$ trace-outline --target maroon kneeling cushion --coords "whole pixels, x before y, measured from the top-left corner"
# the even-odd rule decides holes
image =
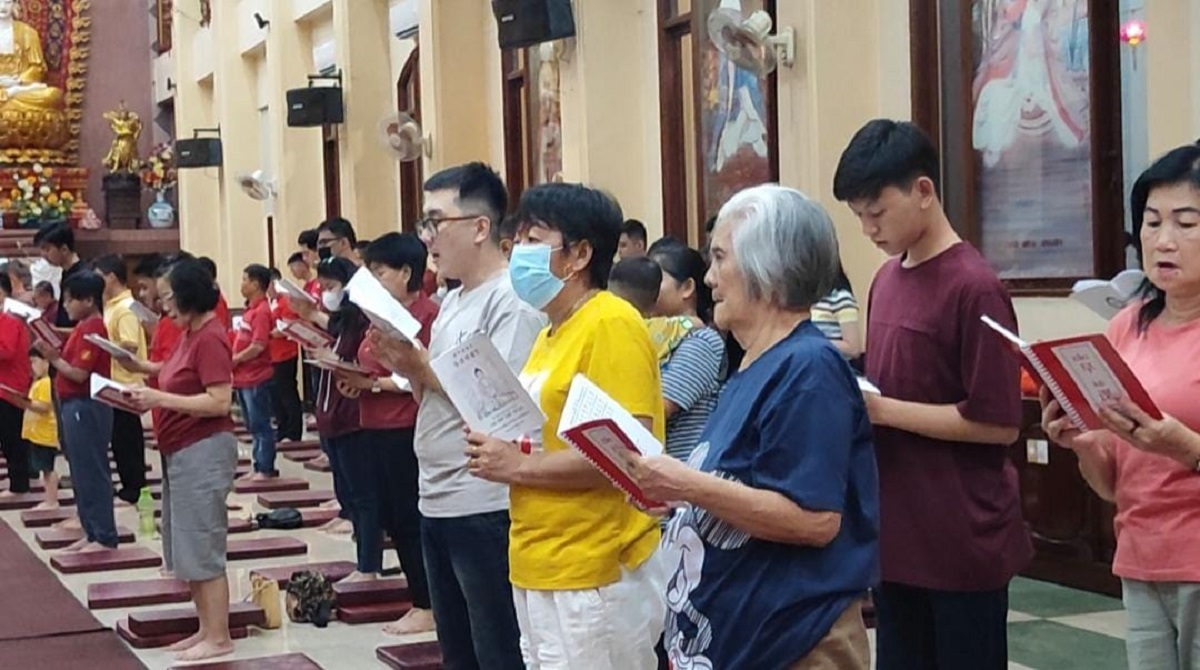
[[[88,552],[61,553],[51,557],[51,566],[65,574],[94,572],[152,567],[159,567],[163,561],[155,552],[143,547],[131,547]]]
[[[244,560],[306,554],[308,549],[307,544],[301,540],[291,537],[265,537],[261,538],[232,540],[227,541],[227,560],[231,561]]]
[[[372,604],[394,602],[411,602],[407,580],[402,578],[397,579],[385,579],[367,580],[335,583],[333,587],[338,607],[351,607]]]
[[[107,609],[188,602],[191,597],[188,584],[180,579],[158,579],[92,583],[88,587],[88,609]]]
[[[334,491],[319,491],[306,490],[302,491],[276,491],[258,494],[257,501],[259,505],[268,509],[274,509],[288,507],[296,508],[309,507],[315,507],[334,499]]]
[[[244,494],[281,491],[305,491],[309,489],[309,483],[305,480],[297,478],[272,478],[261,480],[241,480],[235,483],[234,493]]]
[[[80,529],[50,529],[38,530],[35,534],[35,542],[43,549],[50,550],[63,548],[75,543],[84,537],[84,532]],[[117,529],[119,543],[124,544],[134,542],[134,535],[132,531],[119,525]]]
[[[267,568],[257,568],[251,571],[251,576],[258,576],[269,580],[278,582],[281,589],[286,589],[293,573],[303,571],[315,571],[323,574],[332,581],[338,581],[349,575],[355,570],[356,566],[354,562],[346,561],[337,561],[333,562],[313,563]]]
[[[357,624],[378,623],[394,621],[405,615],[412,607],[411,602],[395,601],[354,606],[338,607],[337,612],[338,621],[349,624]]]
[[[129,628],[129,620],[123,619],[118,621],[115,627],[117,635],[135,649],[148,649],[165,647],[188,638],[192,633],[177,633],[153,636],[143,636],[133,633]],[[243,639],[248,637],[248,631],[246,627],[231,627],[229,630],[231,639]]]
[[[150,637],[177,634],[189,635],[199,630],[198,616],[194,607],[137,612],[131,613],[127,621],[130,632],[141,637]],[[229,614],[229,624],[230,628],[265,625],[265,612],[257,604],[246,602],[230,603]]]
[[[76,510],[72,507],[44,510],[36,510],[32,509],[20,512],[20,518],[23,524],[27,528],[39,528],[48,527],[60,522],[76,516]]]
[[[172,670],[197,670],[321,670],[321,666],[316,663],[303,653],[293,653],[281,655],[270,656],[239,660],[218,660],[207,663],[173,666]]]
[[[377,659],[392,668],[399,670],[442,670],[442,659],[438,643],[436,641],[410,644],[382,646],[376,648],[376,655]]]
[[[0,498],[0,511],[17,510],[25,510],[33,508],[44,501],[44,493],[22,493]],[[74,494],[69,490],[60,490],[58,497],[58,501],[60,505],[72,505],[74,502]]]

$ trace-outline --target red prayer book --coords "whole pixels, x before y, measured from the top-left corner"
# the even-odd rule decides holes
[[[61,335],[54,326],[42,319],[35,319],[29,322],[29,326],[35,339],[44,342],[56,350],[61,350],[64,345],[64,341]]]
[[[631,475],[623,450],[637,455],[652,456],[662,455],[663,448],[655,436],[638,420],[585,376],[577,374],[572,382],[557,431],[559,436],[607,477],[614,486],[624,492],[633,504],[644,510],[667,507],[666,503],[654,500],[644,494]]]
[[[306,348],[313,349],[318,349],[330,346],[335,340],[326,332],[308,321],[298,320],[278,321],[276,325],[278,331],[289,339]]]
[[[1023,366],[1050,391],[1075,426],[1081,430],[1098,430],[1103,428],[1098,417],[1099,410],[1106,405],[1128,398],[1154,419],[1162,419],[1162,414],[1140,382],[1108,339],[1103,334],[1096,334],[1028,343],[987,316],[982,316],[983,322],[1011,343],[1021,355]]]
[[[142,410],[134,404],[128,392],[129,387],[94,373],[90,376],[90,393],[92,398],[117,409],[138,415],[142,414]]]

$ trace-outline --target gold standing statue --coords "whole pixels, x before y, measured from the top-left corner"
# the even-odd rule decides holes
[[[38,33],[33,27],[17,19],[15,0],[0,0],[0,122],[0,148],[61,148],[70,137],[64,110],[64,94],[62,90],[46,84],[46,66]]]
[[[112,173],[131,172],[137,168],[137,146],[142,127],[139,115],[127,109],[123,101],[118,109],[106,113],[102,116],[110,123],[111,129],[115,136],[109,151],[102,164]]]

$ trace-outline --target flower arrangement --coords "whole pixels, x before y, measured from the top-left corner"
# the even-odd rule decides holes
[[[177,173],[174,160],[173,146],[169,143],[160,143],[153,148],[151,154],[142,164],[140,170],[140,178],[145,187],[161,194],[175,186],[177,182]]]
[[[23,227],[46,221],[64,220],[69,216],[76,197],[68,190],[56,190],[53,169],[35,163],[30,169],[14,169],[11,174],[15,186],[0,201],[0,211],[16,211],[18,223]]]

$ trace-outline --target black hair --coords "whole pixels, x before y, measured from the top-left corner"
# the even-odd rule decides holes
[[[47,293],[53,298],[55,295],[55,290],[53,285],[48,281],[43,280],[36,284],[33,289],[34,293],[41,292]]]
[[[113,275],[122,286],[126,286],[128,282],[127,277],[128,268],[124,258],[117,254],[109,254],[96,259],[92,262],[94,269],[102,275]]]
[[[880,119],[876,119],[869,122],[856,133],[842,154],[834,176],[833,189],[836,199],[845,202],[876,199],[888,186],[908,190],[916,179],[926,176],[932,181],[936,192],[940,194],[940,163],[937,150],[929,136],[914,123]]]
[[[667,235],[657,240],[648,247],[647,251],[647,255],[652,255],[666,247],[675,246],[680,246],[687,247],[687,244],[672,235]]]
[[[665,238],[658,241],[649,252],[649,257],[659,265],[663,273],[670,276],[676,281],[681,283],[691,279],[694,284],[695,309],[700,319],[706,323],[712,323],[713,300],[711,290],[704,280],[707,269],[707,265],[701,253],[672,238]],[[673,243],[663,243],[665,239],[673,239]]]
[[[562,183],[549,183],[530,188],[522,195],[516,215],[522,230],[536,225],[561,232],[565,247],[587,241],[593,250],[588,268],[588,277],[591,288],[606,289],[624,218],[619,203],[610,194],[578,184]]]
[[[452,190],[456,192],[458,203],[465,208],[468,202],[482,208],[490,223],[490,238],[497,244],[501,238],[500,224],[508,208],[508,192],[500,175],[487,164],[482,162],[472,162],[439,171],[426,180],[423,186],[425,192]]]
[[[647,231],[645,225],[641,222],[635,219],[629,219],[622,224],[621,233],[632,239],[640,240],[644,245],[647,241]]]
[[[266,291],[270,285],[271,279],[271,274],[270,269],[263,265],[259,264],[249,264],[243,271],[247,278],[258,285],[262,291]]]
[[[838,275],[834,287],[835,290],[843,290],[852,294],[854,293],[853,288],[848,276],[845,272],[843,267],[839,262],[838,269]]]
[[[711,234],[713,231],[718,218],[717,215],[712,215],[706,220],[704,228],[707,234]]]
[[[216,281],[218,276],[217,271],[217,266],[214,260],[205,256],[197,257],[198,262],[208,271],[214,282]]]
[[[366,326],[366,318],[357,305],[351,301],[348,295],[344,295],[341,308],[329,314],[329,333],[336,337],[345,332],[352,332]],[[319,278],[331,279],[341,284],[344,288],[359,268],[351,261],[340,257],[331,257],[320,261],[317,265],[317,274]]]
[[[209,277],[211,282],[215,281],[208,269],[201,260],[196,258],[187,252],[182,251],[177,253],[163,256],[158,264],[149,276],[154,279],[158,279],[167,275],[176,264],[183,261],[195,261],[204,271]]]
[[[306,230],[300,233],[297,239],[297,245],[312,251],[316,251],[318,244],[318,230],[314,228]]]
[[[35,246],[49,245],[57,247],[65,247],[71,251],[75,251],[75,237],[72,228],[66,223],[61,222],[49,225],[38,230],[34,235],[33,242]]]
[[[43,360],[46,360],[45,356],[41,352],[37,347],[30,347],[28,354],[31,359],[35,358]]]
[[[357,245],[357,236],[352,224],[346,218],[336,217],[323,222],[317,227],[317,232],[326,231],[332,234],[335,238],[347,240],[351,246]]]
[[[275,267],[271,267],[269,270],[270,276],[272,280],[278,280],[282,279],[282,275],[280,271]]]
[[[415,234],[390,232],[373,241],[363,254],[363,261],[368,267],[378,264],[397,270],[407,266],[410,270],[411,274],[406,287],[409,292],[419,291],[423,284],[428,252],[426,246]]]
[[[498,234],[500,239],[505,240],[514,240],[519,226],[519,222],[516,216],[512,215],[506,215],[500,222],[498,228]]]
[[[663,273],[658,263],[647,257],[631,257],[619,261],[612,268],[609,278],[610,291],[629,302],[643,314],[647,315],[653,312],[659,295]]]
[[[131,273],[136,277],[141,277],[150,278],[154,277],[155,271],[163,262],[165,258],[164,254],[153,253],[141,257],[135,264]]]
[[[11,296],[13,292],[13,288],[11,279],[7,273],[0,273],[0,290],[7,296]]]
[[[62,282],[62,292],[64,300],[71,298],[77,300],[92,300],[94,305],[98,309],[102,309],[103,299],[104,281],[100,275],[93,271],[75,273]]]
[[[166,277],[171,289],[176,310],[182,314],[198,315],[213,311],[217,306],[219,298],[219,291],[216,287],[206,266],[200,259],[190,257],[178,260],[165,266]]]
[[[288,257],[287,261],[287,265],[289,266],[295,263],[304,263],[307,267],[307,261],[306,261],[302,252],[294,252]]]
[[[1200,146],[1192,144],[1179,147],[1170,151],[1159,158],[1139,176],[1132,189],[1130,199],[1130,210],[1133,223],[1133,235],[1140,258],[1143,251],[1140,236],[1147,204],[1152,191],[1158,188],[1188,183],[1194,190],[1200,191]],[[1144,335],[1151,323],[1162,314],[1166,306],[1165,293],[1146,278],[1139,289],[1139,295],[1144,301],[1138,313],[1138,333]]]

